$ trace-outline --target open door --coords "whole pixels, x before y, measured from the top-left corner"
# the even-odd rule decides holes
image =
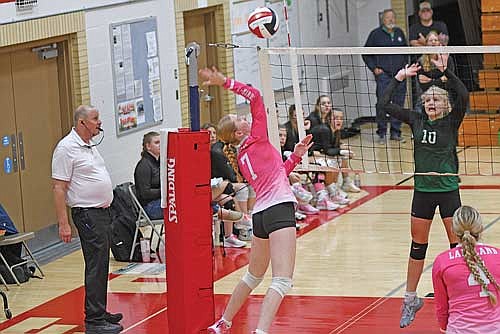
[[[185,12],[184,17],[185,46],[192,42],[197,42],[200,46],[200,54],[198,57],[198,66],[200,69],[208,66],[214,66],[219,67],[217,53],[217,48],[208,46],[209,43],[213,43],[218,42],[215,27],[215,7],[204,8],[204,9]],[[201,87],[202,82],[199,78],[200,96],[200,125],[207,122],[217,123],[222,116],[221,88],[217,87]]]

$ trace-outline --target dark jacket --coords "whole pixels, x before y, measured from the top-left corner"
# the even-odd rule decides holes
[[[380,55],[362,55],[363,60],[369,69],[373,72],[375,68],[380,68],[390,76],[394,76],[408,61],[407,56],[399,54],[384,54]],[[393,31],[395,35],[391,36],[382,26],[371,31],[365,45],[367,47],[399,47],[408,45],[404,33],[400,28],[395,27]]]
[[[427,83],[424,83],[419,80],[420,94],[425,91],[429,88],[434,85],[446,90],[447,90],[447,81],[443,81],[441,78],[445,75],[441,71],[436,68],[426,71],[422,67],[418,74],[419,75],[423,75],[431,79],[433,79]],[[447,69],[454,73],[456,68],[455,63],[452,57],[450,56],[447,63]],[[422,59],[420,59],[419,62],[422,66]]]
[[[289,151],[293,152],[296,144],[299,142],[299,138],[298,133],[293,127],[290,121],[289,121],[284,124],[284,125],[287,131],[287,136],[285,144],[282,149],[284,151]]]
[[[237,178],[235,173],[227,158],[224,154],[223,151],[224,144],[221,142],[215,142],[211,147],[211,177],[214,178],[220,177],[233,183],[237,182]]]
[[[446,35],[450,35],[449,34],[447,27],[445,23],[441,21],[433,20],[433,24],[430,26],[424,26],[419,22],[410,26],[409,33],[409,39],[410,41],[414,40],[418,40],[419,36],[419,34],[422,34],[425,38],[431,31],[435,31],[438,34],[442,33]]]
[[[328,124],[322,124],[317,126],[312,129],[313,139],[314,143],[312,148],[314,151],[318,151],[324,154],[331,156],[336,156],[340,154],[340,143],[341,135],[342,131],[337,131],[333,132]]]
[[[314,128],[314,127],[319,125],[322,124],[321,118],[318,112],[314,112],[314,111],[308,115],[306,119],[310,121],[310,129]]]
[[[13,222],[6,211],[0,203],[0,229],[6,230],[6,235],[8,235],[17,234],[18,232]]]
[[[154,200],[161,199],[160,170],[160,161],[150,154],[146,152],[138,163],[135,169],[134,176],[134,180],[138,199],[143,206]]]

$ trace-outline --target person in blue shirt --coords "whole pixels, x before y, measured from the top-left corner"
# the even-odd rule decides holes
[[[368,55],[363,55],[363,60],[367,66],[375,76],[377,101],[381,99],[385,89],[389,84],[396,73],[407,63],[406,55],[390,53],[392,54]],[[406,38],[403,31],[396,26],[396,17],[395,12],[391,9],[387,9],[383,11],[382,18],[383,24],[379,27],[371,31],[365,44],[366,47],[401,47],[408,46]],[[387,122],[387,116],[383,109],[377,107],[376,113],[378,144],[386,144]],[[390,139],[397,141],[404,142],[400,132],[401,122],[391,117]],[[402,83],[392,97],[392,102],[402,106],[404,105],[406,90],[406,85]]]
[[[5,230],[6,230],[5,236],[6,235],[11,235],[19,233],[15,226],[8,214],[1,204],[0,205],[0,229]]]

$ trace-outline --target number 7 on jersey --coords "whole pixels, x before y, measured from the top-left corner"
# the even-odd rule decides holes
[[[257,176],[254,171],[252,166],[251,162],[247,153],[246,153],[241,156],[241,161],[243,165],[246,165],[251,175],[252,179],[253,180],[254,180],[258,177]]]

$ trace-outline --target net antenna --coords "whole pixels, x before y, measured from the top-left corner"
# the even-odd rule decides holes
[[[283,0],[283,9],[285,21],[287,35],[288,47],[291,47],[291,37],[290,33],[288,16],[287,1],[289,0]]]
[[[422,55],[449,54],[456,64],[455,73],[469,90],[470,107],[458,132],[457,155],[460,175],[500,175],[500,114],[500,59],[500,46],[448,46],[444,47],[352,47],[314,48],[266,48],[259,50],[260,71],[265,105],[269,112],[268,123],[268,132],[272,143],[279,149],[278,116],[282,124],[288,120],[284,115],[291,104],[295,104],[299,139],[303,139],[305,135],[303,112],[307,115],[314,110],[315,100],[321,95],[329,95],[333,102],[333,108],[342,110],[344,114],[344,128],[354,125],[361,133],[341,140],[355,153],[348,161],[348,170],[367,173],[414,174],[413,147],[413,138],[408,126],[402,126],[405,143],[388,140],[385,145],[377,143],[376,124],[370,121],[364,123],[365,119],[373,119],[376,114],[375,107],[377,102],[374,77],[362,60],[362,55],[405,54],[409,64]],[[313,160],[304,159],[299,168],[305,170],[331,170],[338,167],[329,167],[327,155]],[[414,109],[411,102],[418,104],[419,96],[411,97],[411,93],[407,93],[404,107]],[[482,54],[484,59],[482,64],[472,64],[469,60],[469,54]],[[318,161],[323,161],[318,167]],[[280,113],[275,112],[278,108]]]

